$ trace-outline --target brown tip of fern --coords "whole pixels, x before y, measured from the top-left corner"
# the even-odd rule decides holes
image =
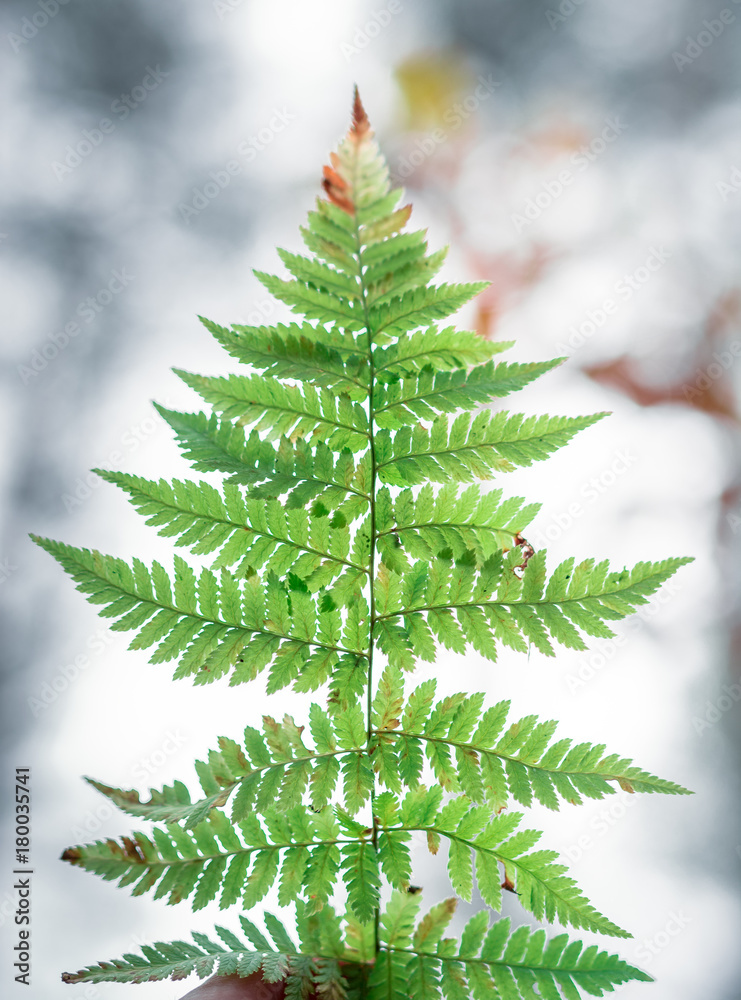
[[[367,114],[361,101],[357,85],[355,85],[354,90],[352,117],[352,125],[350,134],[359,140],[365,137],[370,131],[370,123]]]

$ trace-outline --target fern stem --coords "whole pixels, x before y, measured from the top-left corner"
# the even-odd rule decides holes
[[[370,755],[373,737],[372,724],[374,631],[376,621],[374,588],[376,552],[376,496],[377,464],[375,450],[375,418],[374,399],[375,377],[372,333],[366,287],[363,277],[362,246],[360,236],[360,226],[356,208],[354,214],[356,249],[361,300],[363,311],[368,362],[368,415],[370,467],[369,594],[369,636],[366,711],[367,731],[367,742],[366,751]],[[378,831],[375,814],[376,778],[374,773],[370,794],[372,841],[376,857],[378,850]],[[376,905],[374,912],[374,949],[377,956],[380,951],[380,906]],[[354,164],[354,177],[353,190],[357,190],[357,175],[358,161],[357,157]]]

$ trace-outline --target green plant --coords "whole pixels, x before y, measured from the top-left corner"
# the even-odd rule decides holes
[[[559,364],[494,362],[507,345],[434,325],[476,295],[482,284],[430,286],[445,251],[428,254],[424,232],[404,232],[411,207],[400,207],[356,93],[352,127],[324,172],[325,193],[301,233],[312,257],[278,251],[292,279],[257,274],[269,291],[305,319],[301,324],[227,328],[203,322],[229,354],[261,373],[212,378],[179,372],[213,409],[213,415],[161,411],[197,472],[226,474],[221,491],[204,482],[150,481],[124,473],[102,472],[162,534],[213,562],[198,572],[176,555],[173,572],[37,538],[118,630],[136,631],[131,649],[155,648],[151,663],[178,660],[175,678],[245,684],[268,668],[267,691],[325,692],[308,710],[308,731],[288,716],[246,729],[241,743],[222,736],[208,760],[195,763],[202,791],[195,801],[179,781],[149,797],[91,782],[124,812],[154,824],[153,831],[67,849],[62,858],[121,886],[176,902],[253,909],[274,886],[279,906],[295,905],[298,945],[275,915],[264,913],[266,934],[241,913],[242,936],[217,926],[216,937],[162,944],[63,977],[68,982],[124,982],[260,972],[271,983],[286,979],[287,997],[419,998],[599,996],[625,981],[650,979],[614,955],[525,925],[511,931],[509,917],[489,922],[508,890],[534,918],[617,937],[630,935],[593,908],[552,851],[535,848],[541,834],[520,825],[533,799],[552,809],[615,791],[685,793],[598,746],[553,739],[556,723],[529,716],[511,723],[506,700],[485,709],[482,693],[436,697],[432,679],[409,691],[406,679],[418,659],[434,662],[438,644],[459,654],[469,646],[494,661],[498,646],[553,655],[552,640],[572,649],[585,649],[582,635],[611,637],[609,622],[626,617],[687,560],[672,559],[611,573],[606,562],[565,560],[546,580],[545,554],[533,551],[521,534],[539,507],[468,484],[545,458],[599,418],[529,417],[486,408]],[[459,941],[444,936],[457,900],[436,904],[421,918],[409,844],[413,831],[423,831],[432,854],[447,845],[449,878],[457,896],[471,901],[475,880],[485,906],[468,922]],[[343,916],[329,903],[339,891],[346,898]]]

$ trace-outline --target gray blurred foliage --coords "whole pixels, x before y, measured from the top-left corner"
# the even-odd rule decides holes
[[[25,538],[29,530],[49,529],[66,514],[59,501],[69,477],[70,458],[104,400],[114,390],[122,367],[134,364],[143,339],[156,334],[157,317],[145,316],[148,290],[165,296],[177,293],[177,276],[160,264],[180,257],[176,204],[210,161],[207,145],[214,112],[234,100],[229,71],[217,48],[199,44],[188,10],[175,3],[103,2],[70,2],[15,54],[4,56],[4,75],[23,78],[11,102],[12,88],[5,87],[5,120],[21,140],[4,154],[13,173],[3,195],[4,258],[33,275],[33,285],[25,289],[40,296],[33,325],[23,316],[30,304],[18,299],[3,324],[4,388],[9,414],[4,514],[0,550],[12,564],[35,569],[32,579],[26,572],[3,590],[3,680],[6,707],[25,691],[33,665],[51,629],[40,629],[30,606],[43,603],[53,616],[55,599],[45,591],[44,566]],[[134,277],[130,291],[118,297],[63,350],[42,371],[24,376],[18,372],[48,340],[49,335],[77,317],[78,304],[107,285],[112,270],[123,268]],[[83,187],[68,191],[78,176],[54,176],[50,156],[62,163],[65,143],[57,126],[53,145],[43,133],[61,121],[73,145],[105,115],[116,124],[116,132],[103,141],[108,145],[75,170],[88,172]],[[231,248],[249,241],[252,214],[247,203],[221,199],[199,230],[199,239]],[[140,84],[149,66],[169,74],[161,86],[124,120],[110,112],[111,104]],[[25,3],[6,3],[3,12],[3,38],[37,9]],[[9,711],[2,733],[7,746],[16,740],[27,720],[25,713]]]

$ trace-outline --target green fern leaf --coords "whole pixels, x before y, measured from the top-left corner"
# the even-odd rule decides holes
[[[473,888],[473,862],[475,858],[478,887],[484,901],[494,910],[502,910],[499,865],[503,866],[504,886],[517,893],[522,906],[537,917],[617,937],[630,937],[628,933],[598,912],[583,895],[573,880],[565,875],[566,867],[557,863],[558,855],[548,850],[531,851],[541,836],[537,831],[517,829],[523,817],[521,813],[502,813],[493,817],[488,807],[471,805],[467,797],[453,799],[441,808],[435,809],[440,799],[433,794],[436,790],[420,786],[403,799],[398,822],[382,828],[380,844],[390,835],[420,830],[432,833],[446,840],[450,845],[448,869],[451,882],[457,894],[470,901]]]
[[[210,378],[176,370],[176,374],[218,412],[236,420],[240,426],[252,426],[259,432],[268,432],[268,440],[297,436],[327,443],[329,447],[339,451],[345,448],[355,452],[367,449],[369,439],[367,417],[364,409],[344,394],[339,395],[307,386],[302,389],[268,381],[261,377],[232,375],[224,378]]]
[[[413,942],[412,932],[419,907],[418,899],[396,894],[391,901],[381,927],[382,949],[372,977],[374,1000],[399,1000],[403,997],[427,998],[442,995],[453,998],[500,996],[513,1000],[529,1000],[537,995],[554,999],[578,1000],[582,995],[602,996],[629,981],[651,982],[651,977],[615,956],[560,935],[548,941],[543,931],[520,926],[512,933],[510,918],[503,918],[490,927],[487,915],[483,911],[469,920],[459,942],[441,938],[455,910],[456,900],[449,900],[433,908],[420,923]]]
[[[554,656],[550,638],[567,647],[580,650],[587,648],[581,634],[608,638],[615,635],[605,622],[622,619],[644,603],[675,571],[690,560],[680,558],[654,563],[639,563],[631,570],[609,573],[607,562],[596,564],[590,559],[574,569],[573,558],[559,565],[545,589],[544,553],[538,553],[523,567],[517,547],[504,559],[497,552],[477,572],[473,553],[455,562],[439,559],[413,566],[399,588],[397,608],[387,607],[376,621],[376,643],[390,655],[392,665],[408,668],[416,656],[427,658],[419,640],[422,616],[425,624],[447,648],[460,652],[470,645],[488,659],[496,660],[498,642],[524,653],[530,641],[542,654]],[[384,637],[393,626],[397,639],[394,649],[388,649]],[[404,593],[410,593],[414,600],[407,602]]]
[[[441,417],[435,418],[429,431],[418,423],[413,429],[403,425],[392,439],[388,431],[380,431],[376,437],[377,469],[382,482],[395,486],[419,485],[428,482],[470,482],[475,479],[490,478],[491,473],[511,471],[515,466],[529,466],[535,461],[542,460],[568,443],[577,432],[596,423],[604,414],[575,418],[525,417],[520,414],[482,412],[472,419],[464,412],[451,423]]]
[[[458,561],[473,551],[479,568],[493,555],[524,541],[520,535],[540,509],[538,504],[525,504],[524,498],[516,497],[503,500],[501,489],[481,494],[478,486],[471,486],[459,493],[456,484],[445,485],[436,492],[428,483],[415,494],[411,489],[401,490],[393,501],[387,488],[381,488],[376,499],[376,525],[379,551],[385,565],[399,573],[407,572],[411,568],[406,555],[429,562],[436,556],[449,553]]]
[[[174,905],[192,897],[192,907],[196,911],[219,897],[219,907],[225,908],[242,900],[245,910],[253,907],[266,895],[276,879],[280,878],[280,900],[283,905],[292,902],[305,892],[315,906],[320,906],[329,898],[337,876],[340,844],[350,858],[357,844],[342,836],[332,810],[328,808],[317,814],[301,806],[286,812],[267,813],[262,825],[254,814],[233,825],[222,812],[215,810],[189,832],[174,823],[153,830],[152,839],[139,831],[118,841],[100,841],[67,849],[62,856],[63,860],[121,886],[133,886],[132,893],[138,895],[154,890],[154,899],[167,897],[168,904]]]
[[[273,943],[245,917],[241,917],[244,940],[228,929],[216,925],[215,932],[222,941],[216,941],[201,933],[193,933],[194,944],[181,941],[142,946],[142,955],[127,954],[121,959],[92,966],[75,973],[64,973],[62,979],[66,984],[116,982],[133,984],[166,980],[180,981],[195,973],[201,980],[211,975],[248,977],[257,973],[267,983],[286,982],[286,996],[302,997],[321,982],[344,989],[341,973],[336,966],[331,973],[326,965],[319,974],[299,951],[283,925],[274,915],[266,913],[264,919]]]
[[[311,518],[305,509],[287,509],[279,501],[245,498],[238,486],[226,484],[222,493],[206,483],[152,481],[128,474],[98,470],[101,477],[125,490],[148,524],[157,527],[160,535],[177,538],[176,544],[187,546],[196,556],[219,552],[214,569],[237,567],[236,575],[248,575],[251,570],[266,568],[281,576],[291,571],[302,578],[312,592],[316,592],[341,573],[349,571],[353,578],[368,572],[368,562],[355,563],[349,557],[352,540],[350,528],[346,523],[331,523],[327,517]]]
[[[347,331],[362,331],[364,327],[364,314],[361,304],[356,300],[343,298],[331,292],[309,286],[299,281],[287,281],[257,270],[253,273],[269,292],[277,299],[288,305],[292,311],[322,323],[338,323]]]
[[[231,482],[250,485],[250,495],[262,499],[287,495],[287,507],[294,508],[303,507],[313,501],[325,511],[336,510],[349,521],[369,510],[370,498],[367,489],[370,478],[369,464],[365,457],[355,461],[350,451],[334,454],[321,442],[314,450],[301,440],[293,444],[284,438],[277,449],[254,432],[246,439],[243,429],[213,415],[180,413],[157,406],[158,411],[175,431],[184,454],[191,460],[196,471],[228,473]]]
[[[691,794],[679,784],[657,777],[615,754],[606,754],[604,745],[576,744],[568,738],[552,742],[556,722],[541,722],[531,715],[506,726],[510,703],[505,700],[482,712],[483,694],[449,696],[433,706],[429,697],[430,681],[420,696],[413,692],[409,705],[421,705],[421,710],[404,709],[404,681],[400,670],[388,667],[380,681],[377,702],[382,692],[390,692],[371,717],[377,746],[383,746],[392,759],[386,766],[390,775],[402,774],[406,786],[416,787],[422,776],[423,752],[441,786],[450,792],[464,792],[473,802],[489,801],[498,812],[508,804],[510,794],[521,805],[530,806],[534,799],[551,809],[558,809],[561,800],[579,805],[585,798],[600,799],[617,791],[674,794]],[[403,771],[398,757],[406,761]]]
[[[363,924],[372,920],[379,905],[381,880],[377,852],[372,842],[364,840],[344,846],[342,850],[343,879],[348,893],[348,901],[352,911]]]
[[[488,281],[468,284],[442,285],[432,288],[419,288],[405,293],[389,302],[376,305],[369,309],[369,324],[375,342],[382,342],[378,336],[383,334],[385,340],[390,335],[398,335],[429,324],[433,320],[444,318],[456,312],[473,297],[488,286]]]
[[[276,378],[292,378],[320,387],[347,393],[352,399],[363,400],[368,396],[367,367],[362,346],[344,334],[334,336],[324,327],[315,328],[309,324],[299,324],[253,327],[235,325],[230,330],[201,317],[202,322],[229,354],[241,362]]]
[[[344,1000],[353,984],[365,983],[364,991],[371,1000],[401,1000],[409,997],[428,998],[441,988],[446,997],[477,997],[497,989],[498,995],[525,1000],[538,994],[548,998],[601,996],[630,981],[651,981],[649,976],[615,956],[560,935],[548,941],[543,932],[520,926],[512,933],[509,917],[490,924],[484,912],[469,920],[459,941],[443,937],[457,906],[454,899],[436,905],[418,922],[420,898],[395,892],[380,918],[380,952],[371,957],[358,950],[357,927],[349,917],[344,942],[340,923],[329,907],[316,916],[299,911],[302,955],[281,921],[269,912],[265,914],[266,935],[244,916],[240,916],[243,938],[221,925],[214,928],[219,940],[194,932],[194,944],[181,941],[143,946],[141,955],[127,954],[122,958],[62,976],[68,984],[113,982],[126,983],[183,979],[194,972],[198,977],[260,974],[267,983],[285,979],[286,997],[302,997],[314,989],[320,996]]]
[[[447,255],[447,247],[419,260],[410,260],[405,263],[392,258],[393,267],[390,271],[386,261],[372,269],[368,268],[363,277],[367,290],[367,301],[369,305],[377,306],[384,303],[389,303],[401,297],[407,292],[425,286],[437,274]]]
[[[471,410],[523,388],[532,381],[556,367],[563,358],[541,363],[513,364],[488,362],[469,371],[437,372],[429,370],[421,372],[418,378],[382,385],[374,397],[374,414],[378,427],[396,430],[407,424],[413,425],[420,419],[432,420],[440,413],[452,413],[459,409]]]
[[[251,679],[272,660],[269,688],[277,690],[295,681],[314,648],[357,659],[367,656],[360,644],[354,650],[341,645],[339,612],[318,610],[308,594],[288,593],[273,576],[265,586],[253,576],[243,586],[224,570],[220,583],[205,569],[198,580],[182,560],[176,559],[175,588],[162,567],[155,562],[150,571],[137,559],[130,568],[123,560],[34,537],[35,541],[56,557],[92,603],[104,606],[103,616],[118,619],[110,626],[114,631],[139,630],[129,648],[144,649],[158,643],[150,662],[163,662],[180,656],[175,678],[193,675],[195,683],[208,683],[229,672],[234,685]]]
[[[428,367],[438,371],[448,371],[467,367],[487,360],[512,346],[512,342],[497,342],[485,341],[475,333],[467,331],[457,331],[453,326],[440,330],[432,327],[422,331],[418,331],[391,344],[383,349],[374,351],[374,371],[377,378],[384,382],[406,377],[411,378]]]

